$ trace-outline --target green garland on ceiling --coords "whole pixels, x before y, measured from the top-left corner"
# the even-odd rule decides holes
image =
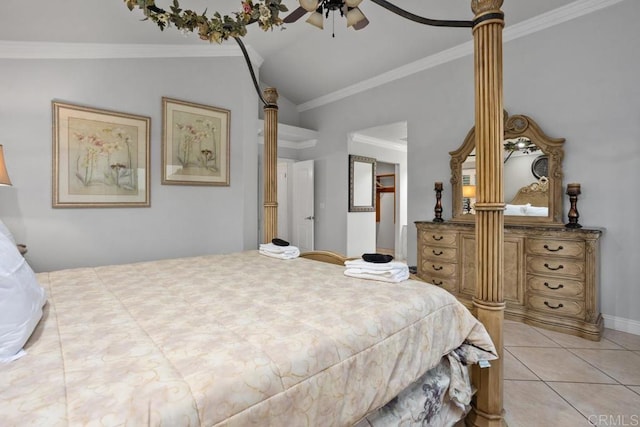
[[[202,40],[219,43],[230,38],[237,38],[245,36],[247,32],[246,26],[257,22],[260,28],[266,31],[284,24],[278,13],[288,10],[281,0],[260,0],[255,3],[251,0],[242,1],[242,10],[238,12],[233,12],[233,16],[225,15],[215,12],[212,17],[207,16],[207,10],[200,14],[192,10],[182,10],[178,0],[174,0],[168,11],[157,7],[154,0],[123,0],[131,11],[136,8],[143,10],[146,18],[154,22],[162,30],[172,25],[183,32],[197,32]]]

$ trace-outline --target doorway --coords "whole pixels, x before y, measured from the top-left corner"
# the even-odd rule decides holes
[[[314,251],[314,228],[315,224],[314,203],[314,161],[310,160],[297,162],[289,159],[279,159],[277,167],[278,193],[278,233],[280,238],[289,241],[291,245],[297,246],[301,252]]]
[[[378,161],[376,164],[376,252],[386,254],[395,255],[395,248],[396,244],[395,240],[396,208],[396,168],[395,164]]]
[[[355,131],[349,135],[348,154],[359,155],[376,159],[376,175],[379,179],[377,195],[380,199],[379,212],[373,213],[347,212],[347,256],[358,256],[366,252],[391,252],[397,260],[405,260],[407,255],[406,241],[407,205],[407,122],[405,121]]]

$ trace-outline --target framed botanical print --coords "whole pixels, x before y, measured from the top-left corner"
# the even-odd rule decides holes
[[[150,207],[150,154],[150,121],[149,117],[52,101],[53,127],[53,199],[52,204],[54,208],[99,207]]]
[[[229,134],[230,124],[230,110],[163,97],[162,184],[192,185],[229,186],[230,182],[230,138]]]

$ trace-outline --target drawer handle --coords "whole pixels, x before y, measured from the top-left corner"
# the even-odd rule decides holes
[[[432,235],[432,239],[436,241],[439,241],[443,239],[443,236],[436,237],[435,235]]]
[[[432,265],[432,267],[435,271],[439,271],[443,269],[443,266],[437,266],[437,267],[434,265]]]
[[[544,301],[544,304],[548,307],[552,309],[558,309],[563,307],[563,304],[561,303],[556,306],[554,306],[550,305],[547,301]]]
[[[443,281],[434,281],[433,284],[438,286],[442,286],[443,285]]]
[[[435,256],[439,256],[443,254],[443,251],[436,252],[435,248],[433,251],[432,249],[432,252]]]
[[[545,263],[544,266],[548,269],[554,271],[560,270],[564,268],[565,267],[561,264],[557,267],[552,267],[547,263]]]
[[[547,251],[553,252],[557,252],[563,249],[563,246],[561,245],[554,249],[549,248],[549,246],[545,244],[544,247]]]
[[[559,284],[558,286],[554,287],[551,286],[548,282],[544,282],[544,286],[552,290],[562,289],[564,287],[563,284]]]

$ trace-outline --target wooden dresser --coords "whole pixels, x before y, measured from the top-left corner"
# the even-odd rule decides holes
[[[512,320],[519,320],[531,325],[567,333],[596,341],[600,340],[604,322],[599,311],[598,297],[599,287],[599,240],[602,230],[582,228],[576,229],[554,226],[505,225],[504,242],[504,297],[506,302],[505,317]],[[473,311],[472,299],[475,294],[475,266],[476,258],[475,225],[466,223],[440,223],[417,221],[416,225],[418,232],[417,276],[421,279],[442,287],[452,293]]]

